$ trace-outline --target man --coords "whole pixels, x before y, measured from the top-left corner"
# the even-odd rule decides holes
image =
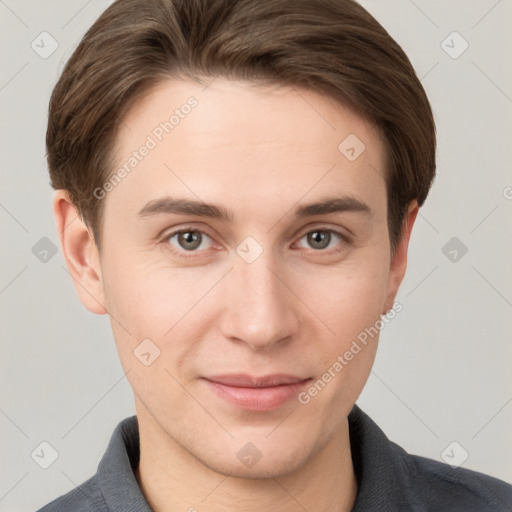
[[[406,269],[408,242],[419,208],[427,197],[435,172],[435,128],[428,99],[407,57],[393,39],[364,9],[352,0],[254,1],[203,0],[120,0],[111,5],[89,30],[68,63],[52,94],[47,135],[48,161],[55,193],[54,210],[63,252],[82,304],[93,313],[109,315],[120,359],[134,393],[137,415],[119,423],[95,476],[41,511],[296,511],[506,510],[511,506],[512,486],[489,476],[404,453],[355,403],[371,371],[381,326],[401,308],[394,300]]]

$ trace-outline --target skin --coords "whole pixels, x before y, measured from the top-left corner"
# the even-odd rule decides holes
[[[65,191],[55,192],[54,209],[63,251],[82,304],[96,314],[109,314],[120,359],[133,390],[140,431],[141,459],[136,475],[151,507],[158,512],[181,510],[217,511],[228,510],[351,510],[357,491],[350,450],[347,416],[369,377],[379,338],[375,337],[305,406],[294,398],[272,411],[244,411],[214,394],[201,377],[215,374],[246,373],[260,376],[280,372],[318,380],[366,327],[373,326],[392,305],[406,269],[408,241],[419,208],[414,200],[410,205],[401,241],[392,257],[390,253],[384,173],[385,150],[378,130],[354,112],[314,91],[287,87],[265,87],[217,78],[207,88],[189,80],[168,80],[146,95],[127,115],[117,137],[115,163],[120,167],[160,122],[193,95],[199,104],[105,197],[101,255]],[[217,204],[234,213],[232,222],[190,215],[165,214],[141,217],[136,214],[149,202],[167,195]],[[292,213],[296,206],[346,194],[357,198],[371,207],[372,215],[349,211],[298,218]],[[205,232],[200,247],[188,252],[171,232],[185,227]],[[352,163],[337,148],[348,134],[355,134],[367,147]],[[160,350],[160,356],[146,367],[133,353],[143,339],[150,339]],[[235,251],[248,235],[254,238],[264,251],[250,264]],[[258,448],[262,458],[251,468],[242,464],[236,454],[248,441]],[[318,247],[307,233],[339,231],[345,238],[332,235],[327,248]]]

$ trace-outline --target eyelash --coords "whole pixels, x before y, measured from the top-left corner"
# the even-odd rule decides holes
[[[195,228],[190,227],[177,230],[165,235],[162,239],[162,242],[167,242],[166,246],[170,251],[174,255],[185,259],[199,257],[196,255],[202,251],[185,251],[184,249],[180,251],[170,244],[169,240],[175,236],[180,234],[190,232],[199,233],[202,235],[206,235],[208,238],[213,239],[205,231]],[[340,241],[335,248],[328,249],[311,249],[313,252],[325,255],[330,255],[341,252],[343,250],[343,246],[352,242],[349,237],[342,233],[333,229],[327,228],[315,228],[303,234],[299,239],[299,242],[301,240],[309,234],[316,232],[323,232],[332,234],[339,238]]]

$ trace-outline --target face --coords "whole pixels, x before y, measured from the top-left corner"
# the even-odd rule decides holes
[[[167,81],[152,91],[129,112],[118,135],[114,171],[126,167],[96,195],[104,202],[101,257],[97,258],[97,282],[93,291],[108,311],[120,359],[135,395],[139,424],[187,452],[204,465],[220,473],[257,478],[290,473],[330,447],[346,429],[347,416],[368,378],[375,354],[378,334],[362,342],[361,333],[379,323],[380,315],[391,308],[405,268],[407,235],[394,256],[390,256],[383,144],[377,129],[350,110],[313,91],[285,87],[265,88],[218,78],[206,88],[192,81]]]

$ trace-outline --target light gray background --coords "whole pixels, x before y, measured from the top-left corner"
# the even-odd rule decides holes
[[[388,436],[410,452],[441,460],[442,451],[455,440],[459,445],[452,454],[459,458],[464,448],[470,455],[462,465],[512,482],[512,393],[510,365],[512,358],[511,199],[512,70],[510,65],[512,4],[510,0],[447,1],[443,0],[363,0],[363,5],[382,23],[408,54],[428,93],[435,112],[439,139],[438,177],[413,231],[408,271],[398,296],[405,309],[382,332],[377,361],[359,404],[383,429]],[[132,395],[116,354],[107,318],[92,315],[80,305],[60,252],[43,264],[31,249],[44,236],[57,244],[45,158],[44,139],[48,98],[63,63],[83,34],[110,2],[104,0],[36,1],[0,0],[2,63],[0,85],[2,158],[1,163],[0,218],[2,234],[0,289],[2,340],[0,396],[1,459],[0,511],[32,511],[93,475],[116,423],[134,412]],[[45,440],[58,450],[58,459],[46,470],[36,465],[30,453]],[[457,60],[449,56],[440,45],[455,30],[469,43],[469,47]],[[30,46],[43,30],[49,32],[60,47],[44,60]],[[454,263],[441,250],[455,236],[468,247],[468,252]],[[460,50],[461,41],[453,38],[444,43]]]

